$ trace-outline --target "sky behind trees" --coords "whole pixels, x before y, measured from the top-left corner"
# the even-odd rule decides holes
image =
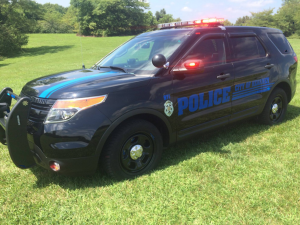
[[[165,8],[168,13],[173,14],[175,18],[179,17],[183,20],[191,20],[204,18],[209,17],[219,17],[227,19],[234,24],[238,17],[247,16],[245,15],[251,16],[250,12],[258,12],[262,11],[266,9],[275,8],[274,13],[276,13],[278,9],[282,4],[282,0],[222,0],[224,1],[216,0],[205,1],[203,0],[147,0],[150,4],[151,11],[155,14],[155,12]],[[67,7],[70,5],[70,0],[35,0],[36,2],[44,4],[49,2],[53,4],[58,4]]]

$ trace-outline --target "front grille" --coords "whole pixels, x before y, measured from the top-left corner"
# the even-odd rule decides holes
[[[31,97],[26,95],[23,93],[21,93],[20,96],[23,97],[29,97],[31,100],[31,107],[29,115],[29,120],[30,122],[39,123],[43,123],[46,118],[48,114],[48,113],[55,102],[57,100],[49,99],[43,99],[35,97]]]
[[[29,120],[33,122],[40,123],[44,121],[48,114],[53,104],[40,104],[33,102],[32,102],[29,116]]]

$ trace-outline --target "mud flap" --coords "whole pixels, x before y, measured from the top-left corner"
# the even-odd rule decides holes
[[[0,118],[0,126],[3,130],[5,129],[6,140],[11,158],[15,165],[20,168],[23,169],[29,168],[35,165],[35,160],[34,162],[33,154],[30,149],[27,138],[27,123],[29,115],[30,109],[30,104],[31,100],[27,97],[22,98],[14,94],[9,90],[4,89],[0,94],[0,103],[3,103],[3,95],[6,95],[11,98],[14,98],[18,101],[9,113],[4,113],[4,118]],[[1,130],[0,133],[1,136]]]

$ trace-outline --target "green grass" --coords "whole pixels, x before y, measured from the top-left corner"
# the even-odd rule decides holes
[[[66,177],[53,174],[39,167],[27,170],[20,170],[13,165],[6,146],[0,145],[0,224],[100,224],[125,224],[129,223],[138,224],[183,224],[187,223],[202,224],[300,224],[300,123],[300,85],[296,94],[289,106],[285,121],[279,125],[271,127],[260,125],[251,121],[241,122],[182,143],[165,151],[159,168],[152,173],[130,181],[117,182],[110,179],[100,172],[88,177]],[[40,34],[30,35],[29,44],[20,56],[0,61],[1,87],[11,86],[17,94],[26,82],[40,76],[81,67],[81,51],[79,37],[72,35],[59,35]],[[82,38],[84,61],[88,68],[114,48],[131,37],[114,37],[112,38]],[[289,40],[300,57],[300,39]]]

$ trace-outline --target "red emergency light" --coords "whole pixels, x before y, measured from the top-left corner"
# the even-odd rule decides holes
[[[196,69],[202,66],[203,66],[203,64],[201,60],[188,60],[184,62],[184,67],[189,70],[192,69]]]

